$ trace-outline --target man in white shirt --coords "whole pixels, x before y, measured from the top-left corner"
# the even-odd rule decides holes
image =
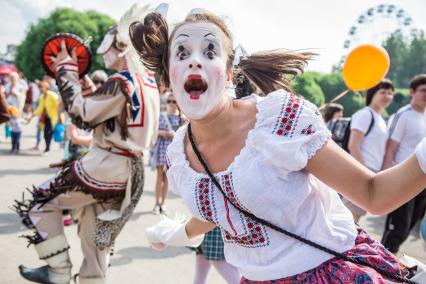
[[[413,154],[417,145],[426,135],[426,74],[422,74],[415,77],[410,83],[410,89],[411,103],[398,111],[390,123],[389,132],[389,136],[383,166],[383,170],[400,163]],[[410,201],[394,211],[388,214],[386,222],[385,233],[384,231],[382,242],[384,246],[394,253],[398,252],[400,246],[407,238],[411,229],[419,219],[424,216],[426,208],[426,190],[425,190]]]

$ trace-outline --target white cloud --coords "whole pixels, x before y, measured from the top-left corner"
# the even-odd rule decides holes
[[[332,65],[338,62],[343,50],[343,44],[350,26],[355,22],[359,15],[371,7],[381,4],[383,0],[359,0],[355,1],[325,0],[320,1],[314,0],[297,1],[289,0],[224,0],[206,1],[184,0],[170,0],[170,21],[179,21],[194,7],[205,8],[217,14],[226,14],[232,19],[237,39],[248,51],[253,51],[277,48],[300,49],[312,49],[321,55],[309,65],[312,70],[329,71]],[[92,9],[107,14],[116,19],[130,7],[134,0],[36,0],[0,0],[2,25],[0,27],[0,51],[4,50],[7,43],[18,43],[24,36],[25,31],[29,24],[40,17],[44,17],[53,9],[60,6],[66,6],[81,10]],[[394,4],[406,10],[413,18],[418,28],[426,29],[426,18],[424,14],[426,7],[426,0],[391,0],[386,3]],[[151,0],[150,3],[157,4],[163,1]]]

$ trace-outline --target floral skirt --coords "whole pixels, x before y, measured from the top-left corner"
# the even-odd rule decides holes
[[[249,280],[243,277],[240,283],[243,284],[297,284],[314,284],[354,283],[361,284],[371,284],[398,283],[398,282],[387,279],[373,269],[362,265],[354,264],[338,258],[333,258],[313,269],[296,275],[280,279],[264,281],[255,281]],[[355,241],[355,246],[350,250],[345,253],[345,255],[358,259],[392,273],[405,277],[408,273],[407,269],[399,263],[394,255],[392,254],[379,243],[371,239],[362,229],[358,228],[358,236]]]

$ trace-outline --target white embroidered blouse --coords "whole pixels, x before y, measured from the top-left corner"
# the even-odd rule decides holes
[[[350,212],[345,208],[336,192],[304,170],[308,161],[330,138],[330,135],[317,109],[312,103],[279,89],[263,98],[257,98],[257,119],[255,127],[248,133],[246,144],[227,170],[215,174],[223,189],[233,202],[257,216],[300,236],[339,252],[347,251],[354,246],[357,231]],[[332,256],[275,231],[256,222],[242,214],[230,205],[206,174],[196,172],[190,167],[184,152],[184,143],[187,127],[182,127],[177,132],[167,152],[168,169],[167,174],[171,190],[180,195],[193,215],[197,218],[215,223],[220,227],[225,244],[225,255],[228,262],[237,267],[246,278],[252,280],[266,280],[277,279],[301,273],[313,268],[332,258]]]

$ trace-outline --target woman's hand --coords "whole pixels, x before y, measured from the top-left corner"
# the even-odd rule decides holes
[[[216,225],[211,223],[192,218],[188,221],[185,221],[183,216],[178,215],[173,219],[163,216],[161,221],[155,225],[147,228],[145,234],[150,244],[157,249],[163,249],[167,246],[183,246],[196,247],[200,245],[204,238],[204,233],[214,229]]]
[[[173,131],[159,130],[158,135],[166,139],[172,139],[174,136],[175,132]]]
[[[71,58],[70,64],[71,63],[77,64],[77,60],[76,51],[74,47],[71,51],[71,56],[68,52],[65,41],[61,41],[60,46],[61,44],[61,49],[57,56],[52,56],[51,58],[53,62],[53,65],[56,69],[56,67],[59,63],[63,61],[67,58]]]
[[[165,138],[172,139],[174,136],[175,132],[173,131],[168,131],[167,133],[167,137]]]
[[[166,249],[167,247],[167,245],[163,243],[159,242],[155,242],[157,243],[151,243],[152,248],[156,249],[154,250],[162,251]]]
[[[34,116],[34,114],[31,114],[30,116],[24,119],[24,121],[25,125],[28,125],[31,121]]]

